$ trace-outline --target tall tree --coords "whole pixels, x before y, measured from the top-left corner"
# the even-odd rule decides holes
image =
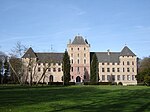
[[[66,50],[63,57],[63,62],[61,63],[63,63],[62,67],[63,71],[63,84],[65,85],[69,85],[69,81],[71,80],[70,77],[70,69],[71,67],[70,62],[70,58],[68,54],[67,50]]]
[[[148,85],[150,85],[150,57],[145,57],[142,61],[141,59],[140,65],[138,69],[138,73],[136,77],[137,81],[140,82],[144,82]]]
[[[94,53],[92,57],[91,66],[91,71],[90,78],[90,82],[94,84],[95,83],[97,83],[99,79],[98,70],[98,60],[96,54]]]

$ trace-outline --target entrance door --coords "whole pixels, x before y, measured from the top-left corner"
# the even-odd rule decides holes
[[[53,75],[50,75],[49,80],[49,82],[53,82]]]
[[[81,82],[81,79],[78,75],[76,78],[76,82]]]

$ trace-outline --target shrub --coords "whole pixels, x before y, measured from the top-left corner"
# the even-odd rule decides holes
[[[117,85],[117,82],[112,82],[111,85]]]
[[[111,82],[99,82],[99,85],[111,85],[113,83]]]
[[[63,82],[48,82],[48,85],[63,85]],[[75,85],[75,82],[69,82],[68,85]]]

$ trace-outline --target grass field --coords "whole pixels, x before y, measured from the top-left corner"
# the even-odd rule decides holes
[[[60,87],[55,86],[33,87],[10,86],[0,86],[0,112],[56,112],[54,111],[63,112],[116,112],[150,112],[150,87],[142,86],[89,86],[79,85],[77,86]]]

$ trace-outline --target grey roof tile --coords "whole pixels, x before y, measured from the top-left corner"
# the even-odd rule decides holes
[[[36,58],[37,57],[35,53],[31,47],[30,47],[27,51],[22,57],[23,58]]]
[[[107,62],[116,63],[114,62],[119,63],[119,60],[120,52],[110,52],[109,56],[108,53],[109,52],[90,52],[91,57],[90,55],[92,61],[92,55],[95,53],[98,59],[98,63],[99,62],[103,63],[101,62]]]
[[[87,44],[83,38],[82,36],[75,36],[75,38],[72,43],[73,44],[78,44],[82,45],[83,44]]]
[[[126,45],[122,50],[120,54],[120,56],[136,56]]]
[[[64,53],[36,53],[37,57],[39,61],[39,62],[44,63],[55,62],[53,63],[60,62],[61,63],[62,62]]]

